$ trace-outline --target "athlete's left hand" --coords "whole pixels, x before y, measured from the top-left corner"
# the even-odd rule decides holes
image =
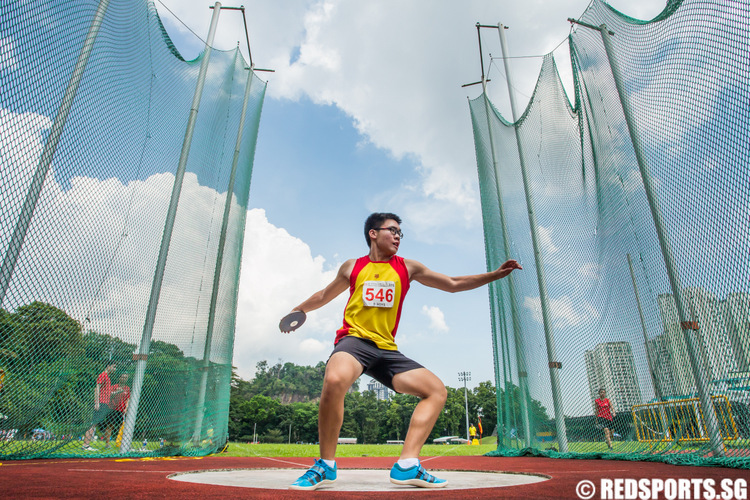
[[[508,276],[512,271],[517,269],[522,271],[522,267],[515,259],[509,259],[498,268],[501,274],[501,278]]]

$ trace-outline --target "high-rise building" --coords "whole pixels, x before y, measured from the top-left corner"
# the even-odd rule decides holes
[[[746,372],[750,371],[750,294],[746,293],[738,292],[728,294],[727,298],[721,302],[720,310],[723,317],[726,328],[728,338],[731,345],[738,372]]]
[[[585,351],[585,363],[591,398],[592,402],[597,398],[599,389],[604,387],[616,413],[629,412],[633,406],[642,403],[641,391],[635,369],[635,367],[631,344],[627,342],[609,342],[596,345],[593,350]]]
[[[721,309],[715,295],[700,288],[695,287],[683,289],[683,298],[686,309],[686,321],[692,323],[697,329],[682,330],[673,294],[660,294],[657,299],[663,325],[674,380],[678,395],[691,395],[697,390],[694,375],[689,355],[686,335],[693,339],[692,343],[698,368],[703,378],[710,381],[724,378],[737,367],[732,352],[732,347]]]
[[[672,366],[672,361],[670,353],[666,334],[662,334],[648,340],[647,345],[652,361],[655,378],[663,397],[673,397],[682,394],[678,390]],[[659,394],[655,387],[655,394]]]
[[[375,392],[377,400],[381,400],[388,401],[390,396],[389,388],[378,381],[372,378],[367,385],[367,390],[370,391]]]
[[[736,370],[736,365],[732,351],[731,343],[727,334],[727,328],[720,312],[719,302],[714,294],[700,288],[685,288],[684,295],[693,316],[692,321],[697,321],[699,326],[698,335],[704,346],[711,369],[712,379],[725,379],[729,373]]]
[[[664,329],[664,341],[668,354],[667,358],[670,362],[669,370],[671,371],[675,387],[675,396],[682,396],[692,394],[695,389],[696,385],[688,352],[688,348],[684,333],[681,327],[673,294],[659,294],[657,300]]]

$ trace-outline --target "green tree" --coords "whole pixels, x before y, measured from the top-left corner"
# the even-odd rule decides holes
[[[80,356],[82,352],[82,344],[81,327],[79,323],[71,318],[62,310],[49,304],[37,301],[30,304],[19,307],[15,313],[5,319],[10,325],[6,323],[3,334],[5,343],[2,347],[10,350],[17,354],[15,366],[32,372],[39,363],[49,363],[60,359]]]

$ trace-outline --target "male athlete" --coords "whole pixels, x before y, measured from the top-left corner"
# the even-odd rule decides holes
[[[451,277],[432,271],[419,262],[396,256],[403,234],[400,228],[401,219],[393,213],[373,213],[365,221],[364,234],[370,250],[367,256],[346,261],[330,284],[292,310],[305,313],[320,308],[348,289],[350,297],[345,309],[343,326],[337,331],[334,350],[327,362],[319,408],[319,435],[320,457],[307,472],[291,485],[289,489],[312,490],[337,479],[335,455],[340,429],[343,421],[345,393],[363,372],[397,392],[417,396],[420,400],[413,413],[400,457],[391,469],[390,478],[391,483],[433,488],[445,487],[446,481],[426,472],[419,462],[419,454],[446,402],[447,391],[439,378],[421,365],[400,353],[394,340],[405,296],[413,280],[430,287],[450,292],[470,290],[507,276],[515,269],[522,269],[515,260],[509,260],[494,271],[476,275]]]

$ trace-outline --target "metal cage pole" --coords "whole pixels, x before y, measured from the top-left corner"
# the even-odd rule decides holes
[[[511,318],[513,327],[517,369],[521,396],[520,406],[524,423],[526,447],[531,447],[531,434],[530,415],[528,407],[528,402],[530,398],[528,388],[528,374],[526,366],[521,329],[516,300],[515,281],[513,273],[507,277],[511,310]],[[482,80],[483,100],[488,130],[493,169],[495,180],[495,187],[498,203],[498,207],[503,235],[504,250],[506,259],[511,259],[510,240],[504,206],[502,199],[498,171],[498,163],[494,140],[493,128],[490,118],[490,106],[486,90],[487,79],[484,73],[482,53],[481,38],[479,31],[481,27],[496,27],[477,24],[478,37],[479,41],[480,61],[482,61]],[[494,304],[490,304],[494,312]],[[497,354],[494,360],[497,364]],[[501,288],[498,283],[496,289]]]
[[[706,421],[711,448],[715,456],[725,456],[724,447],[716,414],[704,376],[699,367],[696,348],[693,344],[697,341],[693,332],[696,323],[690,320],[684,298],[670,243],[666,232],[659,204],[652,183],[648,165],[642,149],[633,114],[623,86],[619,66],[614,54],[609,31],[605,24],[595,27],[579,23],[587,27],[596,29],[600,32],[621,105],[641,176],[670,284],[674,297],[680,323],[686,342],[689,360],[696,383],[698,394]]]
[[[119,453],[129,453],[135,426],[153,330],[168,253],[183,181],[191,145],[204,85],[219,16],[221,8],[221,3],[217,1],[214,6],[210,27],[200,68],[192,104],[190,111],[183,143],[164,228],[147,311],[138,354],[134,354],[134,359],[137,361],[132,390],[125,418],[123,436]]]
[[[106,12],[110,0],[100,0],[97,10],[91,23],[50,131],[16,225],[7,249],[0,271],[0,307],[4,300],[12,278],[22,247],[51,164],[68,118],[69,113],[74,101]]]
[[[655,369],[648,344],[648,338],[644,315],[640,300],[639,294],[630,254],[628,252],[627,259],[629,268],[639,315],[643,336],[649,370],[655,395],[659,401],[664,401],[663,395],[658,381],[656,376]]]
[[[204,408],[210,359],[211,349],[215,320],[215,312],[219,289],[226,237],[238,162],[241,148],[244,125],[254,74],[251,66],[248,70],[248,76],[244,94],[242,108],[227,191],[218,246],[209,311],[206,340],[205,341],[201,378],[193,438],[193,442],[199,442],[204,414]]]
[[[525,195],[535,261],[544,329],[556,426],[557,438],[560,453],[568,452],[568,446],[563,404],[558,373],[561,368],[561,364],[557,359],[556,348],[553,335],[542,255],[540,251],[536,217],[533,207],[533,201],[526,168],[521,139],[518,129],[516,105],[508,59],[504,29],[504,25],[498,23],[498,28],[502,50],[512,114]]]

